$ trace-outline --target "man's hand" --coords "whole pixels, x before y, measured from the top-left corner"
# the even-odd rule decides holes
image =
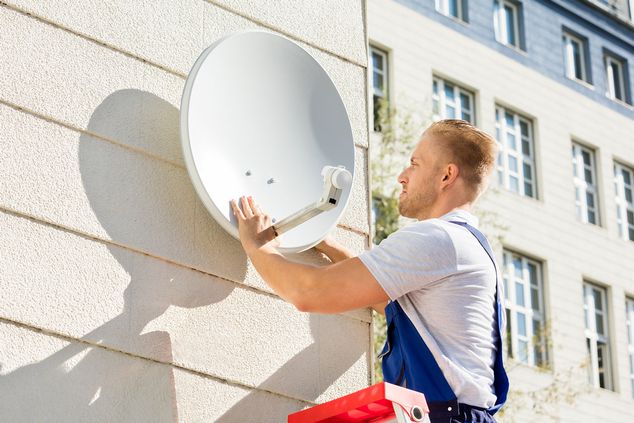
[[[263,212],[260,206],[250,197],[243,196],[240,198],[242,209],[238,206],[236,200],[231,200],[231,205],[235,216],[238,222],[240,240],[245,251],[248,255],[252,251],[257,250],[265,246],[275,247],[279,246],[279,241],[276,237],[272,224],[271,217]]]
[[[328,236],[313,248],[317,251],[325,255],[334,263],[342,261],[355,256],[355,254],[344,246],[340,244],[331,237],[329,234]]]

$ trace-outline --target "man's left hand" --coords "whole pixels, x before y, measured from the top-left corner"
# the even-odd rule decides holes
[[[231,200],[231,204],[233,212],[238,222],[240,240],[244,249],[247,254],[251,251],[259,249],[265,246],[270,246],[275,247],[279,246],[279,241],[276,237],[272,222],[271,217],[263,212],[260,206],[250,197],[243,196],[239,199],[243,209],[241,210],[236,200]]]

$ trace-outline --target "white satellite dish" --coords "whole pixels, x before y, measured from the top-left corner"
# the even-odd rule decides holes
[[[195,63],[186,81],[182,99],[180,119],[181,138],[186,165],[194,186],[203,203],[218,223],[234,237],[238,238],[237,224],[229,203],[243,195],[251,195],[274,220],[274,226],[279,234],[280,250],[287,252],[303,251],[317,244],[335,227],[349,199],[354,169],[354,145],[349,119],[340,96],[329,76],[313,57],[297,44],[281,36],[267,32],[251,31],[231,35],[216,42],[206,49]]]

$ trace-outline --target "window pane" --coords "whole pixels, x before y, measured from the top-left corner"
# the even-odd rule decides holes
[[[524,314],[519,312],[517,314],[517,327],[518,335],[521,336],[526,336],[527,332],[526,331],[526,318]]]
[[[455,108],[451,106],[447,106],[446,109],[446,114],[445,118],[448,119],[455,119]]]
[[[532,170],[530,165],[524,162],[523,164],[523,168],[524,178],[529,181],[532,180]]]
[[[603,388],[608,388],[607,383],[607,346],[604,344],[598,343],[597,353],[597,357],[599,374],[599,386]]]
[[[571,40],[573,51],[574,65],[575,77],[581,80],[583,79],[582,68],[581,47],[577,41]]]
[[[458,1],[462,1],[460,0],[448,0],[449,12],[450,15],[455,17],[459,17],[458,10]]]
[[[509,156],[508,158],[509,170],[512,172],[517,173],[518,171],[518,162],[516,158],[512,156]]]
[[[582,150],[582,154],[583,162],[585,165],[590,166],[591,164],[591,160],[590,155],[588,151]]]
[[[378,70],[381,71],[383,70],[383,59],[381,55],[373,51],[372,56],[372,64],[373,68]]]
[[[528,129],[528,125],[526,121],[522,120],[520,120],[520,132],[523,137],[527,137],[529,136]]]
[[[625,194],[626,201],[629,203],[632,203],[632,189],[626,187],[624,190]]]
[[[434,94],[438,94],[438,82],[437,80],[433,80],[433,92]]]
[[[507,40],[504,40],[508,43],[513,45],[517,44],[515,43],[516,35],[515,37],[514,18],[514,11],[512,7],[505,5],[504,8],[505,21],[507,36]]]
[[[460,104],[462,109],[468,111],[472,110],[471,109],[471,103],[470,98],[467,94],[463,93],[460,93]]]
[[[454,86],[446,82],[445,81],[445,86],[444,90],[446,99],[448,101],[454,102],[455,101],[454,90]]]
[[[524,138],[522,140],[522,153],[527,156],[530,156],[530,145],[528,140]]]
[[[595,314],[596,326],[596,330],[598,334],[603,335],[605,335],[604,331],[603,316],[602,314],[596,313]]]
[[[509,179],[509,183],[510,189],[511,191],[519,193],[519,183],[518,178],[514,176],[510,176]]]
[[[622,174],[623,180],[626,185],[630,185],[631,184],[630,173],[626,171],[623,171]]]
[[[522,265],[522,261],[520,257],[514,257],[513,260],[514,274],[516,278],[522,278],[523,276]]]
[[[507,128],[514,128],[514,120],[513,115],[508,112],[506,112],[505,115],[505,120]]]
[[[524,185],[524,195],[529,197],[533,197],[533,188],[531,183],[527,182],[525,182]]]
[[[542,365],[544,361],[543,358],[543,346],[544,348],[543,341],[544,335],[542,332],[541,322],[537,319],[533,319],[534,348],[534,361],[537,366]]]
[[[523,307],[525,306],[524,289],[524,285],[520,283],[516,282],[515,284],[516,292],[516,304]]]
[[[539,292],[537,288],[533,287],[532,289],[531,287],[531,301],[532,309],[535,311],[539,311]]]
[[[509,148],[514,151],[518,149],[517,148],[515,136],[513,133],[508,133],[507,131],[507,143]]]
[[[594,305],[595,309],[599,311],[603,311],[603,304],[602,300],[601,293],[598,289],[594,288],[596,289],[592,289],[592,291],[594,299]]]
[[[383,93],[383,87],[384,89],[383,83],[383,79],[381,75],[376,72],[373,72],[373,82],[374,92],[378,95]]]
[[[593,183],[592,171],[590,169],[586,168],[584,170],[584,177],[586,182],[590,184],[594,184]]]
[[[594,196],[595,195],[589,192],[586,192],[586,199],[588,207],[593,208],[595,207]]]
[[[596,224],[596,212],[589,210],[588,213],[588,222],[594,224]]]
[[[627,214],[627,220],[629,224],[634,224],[634,212],[630,210],[628,210],[626,214]]]
[[[623,100],[623,97],[621,83],[621,69],[618,63],[611,60],[610,65],[612,69],[612,75],[615,98],[620,99],[618,100]]]

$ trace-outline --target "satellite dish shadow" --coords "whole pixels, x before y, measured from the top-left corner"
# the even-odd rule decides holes
[[[169,333],[165,331],[143,332],[146,326],[172,306],[191,308],[205,306],[221,301],[231,294],[234,285],[225,282],[213,283],[202,274],[107,243],[109,252],[129,275],[130,282],[124,292],[124,306],[121,314],[83,336],[86,343],[74,342],[46,358],[0,377],[0,397],[4,398],[0,413],[0,420],[13,422],[58,421],[175,422],[178,418],[173,367],[115,353],[89,345],[95,343],[118,350],[126,350],[164,362],[172,362],[172,345]],[[132,89],[115,91],[99,105],[91,116],[87,131],[124,145],[119,145],[84,134],[80,136],[78,159],[85,193],[106,236],[122,245],[155,245],[160,249],[193,249],[191,235],[179,235],[179,230],[195,221],[182,222],[180,217],[194,214],[184,212],[185,208],[199,207],[199,203],[179,201],[183,193],[194,192],[184,169],[173,166],[166,175],[155,173],[157,160],[127,148],[148,149],[151,140],[151,150],[180,154],[178,109],[151,93]],[[88,257],[85,271],[90,271]],[[196,233],[191,227],[186,234]]]

